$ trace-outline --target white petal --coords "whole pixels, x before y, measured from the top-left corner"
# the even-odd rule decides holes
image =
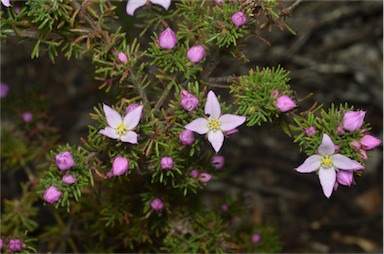
[[[113,139],[118,139],[119,135],[116,132],[116,130],[110,127],[107,127],[99,131],[99,133]]]
[[[214,92],[213,91],[209,91],[207,98],[207,99],[204,110],[205,114],[209,114],[210,116],[210,118],[219,118],[221,114],[221,110],[220,105],[216,96]]]
[[[128,0],[126,7],[126,10],[127,14],[133,16],[136,9],[141,7],[145,5],[147,1],[148,0]]]
[[[168,10],[169,7],[171,3],[171,0],[150,0],[151,3],[160,5],[167,10]]]
[[[109,126],[115,129],[122,123],[122,119],[120,115],[117,111],[113,110],[112,108],[105,104],[103,104],[103,108],[105,113],[106,119]]]
[[[323,134],[323,137],[322,142],[319,147],[318,150],[319,153],[323,155],[329,155],[334,153],[335,149],[335,148],[334,144],[331,139],[327,134]]]
[[[360,163],[349,158],[341,154],[335,154],[331,156],[332,162],[335,167],[339,169],[346,170],[360,170],[364,168]]]
[[[132,144],[136,144],[138,143],[137,140],[137,133],[136,133],[132,131],[128,131],[125,135],[120,137],[120,140],[123,142],[127,142]]]
[[[209,131],[208,122],[205,118],[197,118],[185,126],[186,129],[189,130],[193,131],[199,134],[204,134],[208,132]]]
[[[324,195],[328,198],[330,197],[333,191],[334,186],[336,181],[336,172],[334,168],[333,167],[327,168],[320,167],[319,174],[318,174],[320,182]]]
[[[143,106],[139,106],[134,109],[127,114],[126,115],[123,120],[128,130],[133,130],[138,124],[140,120],[142,112]]]
[[[216,152],[217,154],[221,148],[223,144],[224,140],[224,134],[220,131],[214,131],[216,132],[210,131],[208,134],[208,141],[209,141]]]
[[[1,0],[1,2],[2,2],[4,6],[9,7],[11,6],[10,1],[11,0]]]
[[[220,129],[224,131],[229,131],[234,129],[244,123],[246,119],[244,116],[239,116],[231,114],[223,114],[219,119],[220,125]]]
[[[321,163],[321,156],[319,155],[312,155],[306,159],[303,164],[302,164],[298,167],[295,170],[301,173],[310,173],[316,170],[320,167]]]

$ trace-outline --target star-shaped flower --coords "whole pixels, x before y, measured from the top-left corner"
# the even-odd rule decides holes
[[[107,105],[103,104],[103,107],[108,125],[110,125],[99,131],[99,133],[113,139],[121,140],[122,142],[126,142],[134,144],[137,144],[137,133],[132,130],[138,125],[140,120],[143,106],[139,106],[128,113],[122,118],[119,113]]]
[[[323,138],[321,143],[318,149],[318,154],[312,155],[307,158],[302,165],[295,169],[297,171],[301,173],[310,173],[314,171],[318,170],[318,174],[320,182],[324,194],[328,199],[331,195],[336,181],[336,173],[340,170],[360,170],[364,168],[359,162],[352,160],[344,155],[335,153],[335,146],[331,139],[327,134],[323,134]]]
[[[161,5],[164,9],[168,10],[169,7],[171,3],[171,0],[128,0],[126,7],[126,10],[127,14],[133,16],[136,9],[141,7],[150,2],[154,4]]]
[[[221,110],[220,105],[216,96],[213,91],[209,91],[206,102],[204,110],[205,114],[210,116],[203,118],[198,118],[194,120],[185,126],[186,129],[193,131],[199,134],[207,134],[208,141],[209,141],[216,152],[219,152],[223,144],[224,140],[224,132],[230,131],[234,129],[244,123],[246,119],[244,116],[239,116],[231,114],[227,114],[221,115]]]

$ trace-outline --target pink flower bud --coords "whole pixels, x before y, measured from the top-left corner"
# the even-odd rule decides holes
[[[351,132],[354,131],[356,131],[362,127],[364,120],[364,119],[366,112],[364,111],[347,111],[344,116],[342,122],[344,129],[345,129]]]
[[[122,52],[119,52],[117,58],[118,56],[118,60],[122,63],[126,63],[128,62],[128,58],[126,54]]]
[[[185,110],[189,111],[193,111],[198,106],[199,102],[199,101],[197,98],[197,97],[185,90],[182,90],[181,95],[182,96],[181,105]]]
[[[6,84],[1,82],[0,85],[0,98],[3,98],[7,96],[9,92],[10,88],[9,89],[9,85]]]
[[[338,126],[336,130],[339,135],[343,135],[344,133],[344,129],[340,126]]]
[[[212,157],[211,162],[211,163],[215,169],[219,169],[223,168],[225,161],[225,160],[224,156],[216,155]]]
[[[176,34],[174,32],[171,28],[168,28],[162,32],[159,36],[158,41],[160,47],[164,49],[171,49],[175,47],[177,42]]]
[[[360,141],[361,145],[364,150],[371,150],[375,148],[381,144],[382,143],[381,140],[380,140],[373,136],[369,135],[366,135],[362,137]]]
[[[112,178],[114,176],[113,173],[112,169],[105,174],[107,178]]]
[[[114,176],[118,176],[122,175],[127,172],[129,164],[129,162],[126,158],[122,157],[116,157],[113,162],[112,169],[112,171]]]
[[[8,247],[11,252],[17,252],[22,251],[22,243],[20,239],[10,239],[8,243]]]
[[[200,174],[198,170],[197,169],[193,169],[190,174],[191,177],[194,178],[198,178]]]
[[[223,134],[227,137],[238,132],[238,128],[237,130],[236,128],[228,131],[224,131]]]
[[[215,0],[216,4],[221,4],[225,1],[223,0],[216,0],[216,2]]]
[[[334,149],[335,149],[334,153],[338,153],[340,150],[340,146],[336,144],[334,144]]]
[[[134,104],[130,104],[126,109],[126,114],[127,114],[136,108],[139,107],[139,104],[133,103]]]
[[[351,170],[338,170],[337,172],[336,179],[338,183],[347,186],[351,186],[351,185],[353,182],[353,171]]]
[[[296,107],[296,105],[291,98],[285,95],[283,95],[279,97],[276,102],[276,107],[282,112],[286,112],[291,110]]]
[[[70,152],[66,151],[64,152],[62,152],[56,155],[56,166],[62,171],[68,170],[69,169],[74,165],[74,161],[72,156]]]
[[[3,241],[4,240],[0,239],[0,251],[3,247]]]
[[[32,121],[33,119],[33,114],[30,112],[24,112],[22,115],[22,117],[23,121],[27,123]]]
[[[203,174],[202,172],[199,176],[199,180],[205,183],[209,182],[211,180],[212,176],[209,174],[205,172]]]
[[[310,126],[310,127],[305,129],[305,132],[307,136],[310,136],[316,133],[316,128],[314,126]]]
[[[188,58],[191,62],[196,63],[200,62],[205,56],[205,51],[204,46],[200,45],[197,45],[192,47],[188,50],[187,55]]]
[[[243,25],[247,22],[247,19],[244,13],[240,11],[237,12],[233,14],[231,20],[232,18],[232,21],[236,28],[237,28]]]
[[[367,160],[368,158],[368,156],[365,150],[361,149],[358,151],[358,156],[364,160]]]
[[[54,186],[52,186],[45,190],[44,195],[44,200],[49,203],[53,204],[54,203],[60,199],[62,193]]]
[[[253,234],[251,239],[252,241],[252,243],[257,244],[261,241],[261,235],[258,233],[254,233],[256,234]]]
[[[179,139],[182,144],[185,145],[190,145],[194,142],[195,138],[193,132],[189,130],[183,130],[179,135]]]
[[[221,205],[221,210],[225,212],[229,210],[229,208],[228,204],[225,204],[225,203]]]
[[[16,14],[19,14],[20,12],[20,7],[16,7],[18,6],[14,7],[14,10]]]
[[[276,99],[280,94],[280,91],[275,89],[276,90],[274,90],[271,92],[271,96]]]
[[[73,174],[67,174],[63,175],[62,179],[63,183],[70,185],[70,184],[74,184],[76,181],[76,176]]]
[[[155,198],[151,203],[151,205],[150,203],[152,209],[157,212],[162,210],[164,207],[164,205],[161,199],[157,198]]]
[[[172,158],[170,157],[162,157],[161,161],[160,162],[161,168],[164,170],[172,170],[174,165],[174,162]]]
[[[360,143],[358,141],[354,141],[352,142],[351,142],[350,146],[351,146],[353,150],[358,151],[361,147]]]

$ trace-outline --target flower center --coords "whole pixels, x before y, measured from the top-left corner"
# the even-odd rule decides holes
[[[328,155],[324,156],[323,156],[321,160],[322,166],[326,168],[328,168],[332,166],[333,165],[332,160]]]
[[[216,119],[213,119],[209,120],[208,126],[211,131],[216,131],[220,129],[220,122]]]
[[[125,124],[123,123],[121,123],[116,129],[117,134],[121,136],[125,134],[127,132],[127,128]]]

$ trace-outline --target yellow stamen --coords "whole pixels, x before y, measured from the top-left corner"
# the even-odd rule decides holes
[[[127,132],[127,128],[124,123],[121,123],[116,129],[116,130],[118,134],[118,135],[122,135],[125,134],[126,130]]]
[[[220,128],[220,122],[216,119],[212,119],[210,120],[209,121],[208,126],[210,130],[215,131],[219,130]]]
[[[331,167],[333,165],[332,160],[329,156],[325,155],[327,156],[323,156],[321,160],[322,166],[326,168]]]

